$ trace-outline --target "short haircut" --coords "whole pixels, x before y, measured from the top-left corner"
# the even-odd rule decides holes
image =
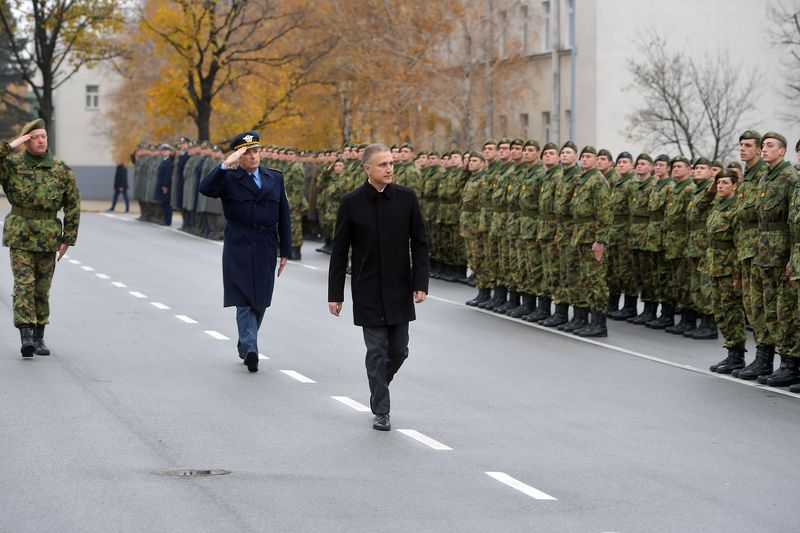
[[[372,143],[367,146],[364,151],[362,158],[362,164],[369,164],[374,154],[382,152],[387,152],[391,153],[389,147],[384,144],[380,143]]]

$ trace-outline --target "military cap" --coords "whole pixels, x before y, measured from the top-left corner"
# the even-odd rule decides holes
[[[160,150],[173,150],[172,146],[167,143],[163,143],[157,148]]]
[[[366,149],[368,147],[368,143],[361,143],[356,147],[361,150],[362,149]]]
[[[597,155],[597,150],[594,146],[588,145],[581,150],[580,155],[581,156],[586,153],[592,154],[593,155]]]
[[[137,146],[137,148],[141,149],[145,149],[149,147],[149,145],[148,144],[144,142],[140,142]]]
[[[613,160],[613,156],[609,150],[605,149],[599,149],[597,153],[598,156],[606,156],[609,160]]]
[[[199,142],[200,147],[203,148],[207,148],[211,146],[211,143],[207,140],[203,140]]]
[[[511,142],[510,144],[512,145],[516,145],[524,148],[525,142],[523,139],[520,138],[514,138]]]
[[[560,152],[564,150],[566,148],[570,148],[574,151],[577,152],[577,147],[572,141],[568,141],[564,143],[559,151]]]
[[[243,147],[251,148],[260,147],[260,136],[258,132],[254,131],[245,131],[234,137],[230,144],[230,148],[233,152]]]
[[[528,146],[533,146],[538,149],[542,148],[537,140],[529,139],[527,139],[524,144],[523,147],[524,148]]]
[[[694,162],[693,166],[699,165],[703,165],[710,166],[710,162],[707,158],[703,157],[698,157]]]
[[[406,142],[405,142],[401,144],[400,143],[399,147],[402,151],[403,148],[407,148],[412,151],[415,149],[413,147],[410,143]]]
[[[485,140],[482,146],[482,148],[487,146],[488,145],[493,145],[497,146],[498,145],[498,141],[497,140],[492,138],[489,138]]]
[[[558,147],[555,143],[549,142],[543,146],[542,151],[543,152],[549,150],[554,150],[558,153]]]
[[[399,151],[399,146],[396,144],[392,144],[389,148],[391,149],[389,150],[393,150],[398,149]]]
[[[773,131],[770,131],[763,135],[760,142],[762,146],[766,139],[773,139],[777,140],[782,143],[783,147],[788,147],[786,139],[783,135]]]
[[[508,144],[510,147],[511,143],[511,139],[509,138],[502,138],[498,140],[498,144],[497,142],[498,147],[502,144]]]
[[[724,178],[730,178],[734,183],[738,181],[738,174],[732,169],[727,168],[720,171],[715,177],[715,181]]]
[[[670,163],[670,159],[668,155],[664,154],[660,154],[655,158],[654,162],[657,162],[661,161],[665,162],[669,164]]]
[[[712,167],[720,168],[724,168],[724,163],[720,160],[715,160],[709,165]]]
[[[757,131],[753,130],[748,130],[740,135],[739,140],[740,142],[747,139],[751,140],[755,140],[755,141],[760,143],[762,135]]]
[[[632,161],[633,161],[633,158],[631,153],[626,151],[622,151],[617,157],[617,162],[620,159],[626,158]]]
[[[180,136],[176,144],[187,144],[191,141],[188,137],[184,136]]]
[[[212,150],[215,151],[223,151],[222,147],[216,144],[215,143],[212,147]]]
[[[651,164],[653,163],[653,159],[652,158],[649,154],[645,153],[641,153],[636,159],[635,163],[637,163],[641,160],[644,160],[650,162]]]
[[[475,151],[471,151],[473,152],[469,152],[469,158],[477,158],[485,162],[485,158],[484,156],[481,152]]]
[[[22,128],[19,135],[20,137],[25,135],[36,129],[45,129],[45,123],[43,119],[39,118],[25,124]]]
[[[728,164],[726,168],[730,169],[741,170],[742,170],[742,166],[738,162],[734,161]]]
[[[440,154],[436,151],[430,151],[428,155],[431,156],[438,157],[436,158],[440,157]]]
[[[427,156],[428,154],[428,152],[426,151],[421,151],[417,153],[416,158],[418,158],[422,156]]]
[[[670,165],[674,165],[674,163],[678,162],[682,162],[689,166],[691,166],[691,164],[689,160],[684,156],[680,155],[673,157],[671,161],[670,160]]]

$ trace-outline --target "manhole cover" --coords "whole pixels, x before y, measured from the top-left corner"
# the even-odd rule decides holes
[[[220,475],[225,475],[231,473],[231,471],[222,469],[180,469],[174,468],[172,469],[163,469],[154,471],[155,474],[168,476],[189,477],[198,477]]]

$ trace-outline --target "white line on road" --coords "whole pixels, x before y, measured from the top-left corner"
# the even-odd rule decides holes
[[[316,383],[315,381],[293,370],[281,370],[281,372],[294,379],[302,383]]]
[[[148,298],[147,297],[147,296],[140,292],[136,291],[129,291],[129,294],[137,298],[144,299]]]
[[[348,397],[344,396],[330,396],[335,400],[343,404],[348,406],[357,411],[362,412],[368,412],[372,409]]]
[[[166,310],[170,309],[168,306],[162,303],[158,302],[151,302],[151,305],[161,310]]]
[[[259,353],[258,356],[260,360],[268,360],[269,358],[269,357],[264,355],[264,354]]]
[[[451,300],[439,297],[429,295],[427,298],[438,301],[455,305],[463,305],[459,303]]]
[[[79,265],[82,263],[80,261],[72,259],[71,259],[68,261],[72,264]]]
[[[538,500],[557,500],[555,498],[502,472],[484,472],[488,475],[498,481],[527,495]]]
[[[204,330],[204,333],[218,340],[230,340],[228,337],[216,331],[212,330]]]
[[[110,283],[116,287],[122,288],[126,288],[127,286],[123,283],[118,281],[114,281]]]
[[[453,449],[442,443],[415,430],[409,429],[400,429],[399,432],[435,450],[444,451],[449,451]]]
[[[176,318],[186,323],[191,324],[197,324],[198,322],[191,318],[185,315],[175,315]]]
[[[86,271],[89,272],[93,272],[95,269],[93,267],[87,266],[82,266],[81,268]]]
[[[289,261],[290,264],[294,264],[301,267],[312,270],[320,270],[320,267],[315,266],[301,263],[298,263],[294,261]]]
[[[109,213],[100,213],[101,216],[105,216],[106,217],[129,222],[133,220],[133,218],[127,217],[122,216]]]
[[[100,279],[106,280],[111,278],[107,275],[102,273],[97,273],[94,275]]]

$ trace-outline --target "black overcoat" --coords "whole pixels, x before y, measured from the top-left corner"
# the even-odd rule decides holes
[[[114,190],[117,191],[121,189],[127,191],[128,187],[127,168],[121,164],[116,167],[115,171],[114,184]]]
[[[412,189],[393,184],[387,185],[381,194],[368,181],[361,187],[343,197],[338,211],[330,261],[328,302],[343,302],[348,253],[352,248],[352,266],[351,287],[353,303],[354,323],[359,326],[384,326],[401,324],[416,319],[412,291],[428,291],[429,256],[425,224],[416,195]]]
[[[250,175],[242,169],[226,170],[217,165],[200,183],[199,190],[205,196],[221,199],[226,223],[224,233],[223,262],[224,306],[249,306],[259,310],[270,306],[273,292],[278,251],[281,257],[290,257],[292,237],[289,205],[281,172],[263,167],[259,168],[262,184],[260,190]]]
[[[157,168],[157,175],[155,196],[154,197],[156,202],[161,203],[170,203],[171,193],[173,165],[173,161],[172,157],[167,157],[162,160]],[[163,187],[167,187],[167,192],[163,193]]]

